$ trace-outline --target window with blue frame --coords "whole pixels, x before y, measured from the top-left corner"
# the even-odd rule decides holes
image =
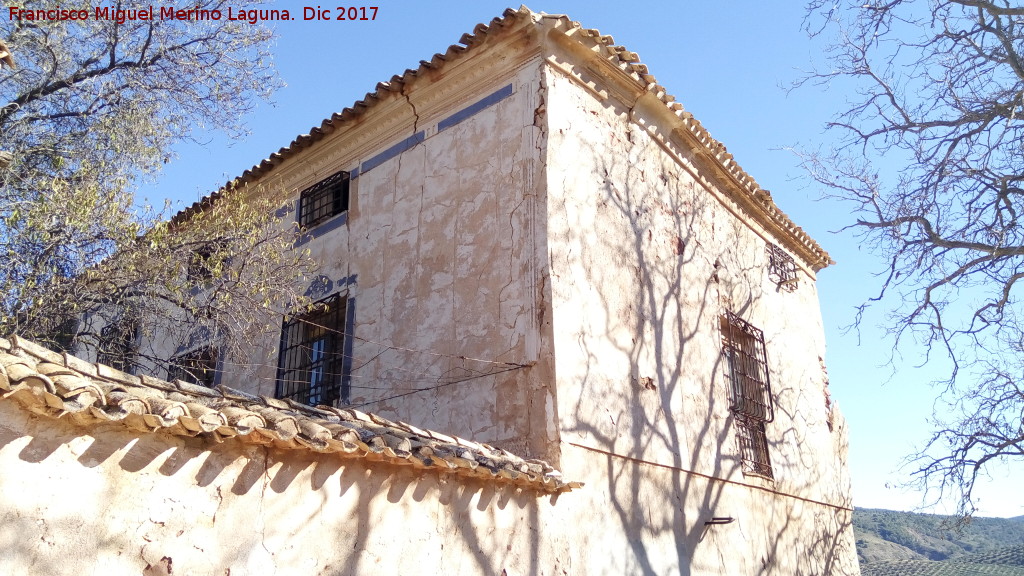
[[[313,304],[309,311],[303,315],[285,319],[282,330],[276,392],[276,396],[312,406],[320,405],[335,406],[347,401],[348,392],[343,380],[347,297],[337,293]]]
[[[348,210],[350,193],[350,176],[348,171],[342,171],[334,174],[302,192],[300,196],[298,221],[305,228],[311,228],[332,217]]]

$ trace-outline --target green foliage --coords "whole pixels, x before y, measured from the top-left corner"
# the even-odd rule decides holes
[[[127,197],[93,187],[77,189],[55,185],[51,203],[31,203],[6,215],[0,247],[9,265],[0,270],[0,288],[6,296],[0,308],[0,331],[18,333],[61,348],[69,320],[78,319],[78,342],[88,348],[102,347],[101,329],[124,318],[131,318],[147,335],[158,334],[162,340],[185,342],[198,331],[215,336],[227,358],[261,340],[267,331],[277,330],[281,311],[289,304],[301,304],[306,298],[295,290],[312,266],[304,251],[294,250],[295,228],[273,216],[279,206],[259,189],[224,192],[215,204],[178,221],[170,221],[167,213],[127,206]],[[166,361],[141,350],[139,360]]]
[[[1024,545],[987,553],[971,554],[945,561],[909,560],[885,561],[861,565],[861,576],[1024,576]]]
[[[47,193],[54,176],[79,184],[88,179],[118,188],[142,174],[155,172],[170,156],[172,142],[190,135],[194,126],[216,127],[240,135],[239,119],[279,84],[272,68],[266,64],[272,32],[266,27],[233,20],[131,20],[121,23],[91,16],[85,20],[0,20],[0,39],[5,40],[18,64],[13,70],[0,71],[0,146],[14,157],[9,170],[0,175],[5,194],[16,192],[24,199]],[[203,0],[191,4],[200,9],[243,8],[256,2]],[[72,7],[66,2],[50,0],[31,3],[30,9]],[[148,2],[130,1],[117,3],[123,9],[149,8]]]
[[[122,22],[91,17],[85,20],[0,20],[0,39],[10,48],[18,67],[0,69],[0,144],[5,158],[0,175],[0,332],[19,334],[64,348],[73,323],[83,346],[100,349],[104,326],[135,326],[166,341],[185,342],[199,332],[215,337],[222,355],[230,356],[279,326],[281,309],[304,300],[295,290],[311,264],[303,252],[294,250],[295,228],[273,216],[286,196],[267,188],[247,187],[222,189],[217,200],[174,220],[169,205],[156,209],[136,203],[135,188],[169,159],[173,142],[189,136],[194,126],[213,126],[239,136],[239,120],[279,84],[267,62],[271,31],[261,25],[231,20],[130,20]],[[89,4],[48,1],[33,2],[27,9],[85,7]],[[223,0],[199,0],[189,8],[226,10],[229,4]],[[149,8],[148,2],[118,2],[120,9]],[[236,9],[256,3],[232,0],[230,6]]]

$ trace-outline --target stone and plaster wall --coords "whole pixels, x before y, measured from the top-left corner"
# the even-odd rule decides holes
[[[798,259],[799,285],[795,291],[781,289],[768,279],[765,242],[783,243],[767,233],[757,217],[733,200],[736,188],[681,131],[673,131],[678,121],[653,94],[624,82],[601,58],[589,58],[578,44],[552,34],[545,76],[547,114],[548,234],[553,341],[563,473],[584,480],[593,507],[607,511],[600,532],[590,534],[588,548],[613,551],[603,562],[593,558],[592,573],[768,574],[858,574],[852,531],[844,420],[827,403],[824,340],[813,268]],[[774,480],[744,474],[739,460],[720,334],[720,316],[727,308],[764,331],[776,418],[766,426]],[[704,522],[713,517],[735,517],[735,523],[705,528]]]
[[[170,575],[209,576],[436,574],[581,574],[570,565],[577,535],[565,530],[564,501],[569,494],[546,496],[504,485],[327,454],[245,445],[231,439],[219,445],[207,439],[134,432],[117,423],[80,427],[67,418],[57,420],[30,414],[16,400],[0,400],[0,496],[0,573],[26,575],[88,574],[162,576]]]
[[[348,226],[318,238],[310,245],[315,259],[324,263],[325,274],[356,279],[349,292],[355,298],[352,403],[372,411],[473,438],[497,442],[539,456],[548,450],[545,445],[528,446],[530,389],[537,385],[536,370],[524,368],[537,362],[537,329],[533,319],[535,271],[533,202],[537,153],[532,116],[538,85],[536,63],[515,76],[490,79],[475,88],[470,103],[511,84],[512,94],[456,125],[435,133],[441,114],[417,118],[418,128],[427,130],[426,140],[355,179]],[[414,89],[408,96],[415,104],[418,94]],[[420,388],[430,391],[400,395]],[[450,115],[458,106],[443,111]]]
[[[312,239],[299,244],[319,266],[308,293],[316,298],[338,292],[348,295],[350,406],[509,449],[521,455],[557,460],[550,364],[540,357],[539,313],[543,255],[543,204],[537,200],[543,185],[538,119],[541,61],[529,26],[495,40],[493,50],[475,52],[446,66],[442,82],[393,83],[368,113],[344,125],[257,183],[293,204],[302,190],[343,169],[352,173],[349,211],[312,229]],[[279,341],[275,333],[248,358],[223,364],[222,384],[255,394],[275,395]],[[295,221],[294,209],[282,218],[285,224]]]

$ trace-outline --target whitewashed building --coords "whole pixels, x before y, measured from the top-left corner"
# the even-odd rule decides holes
[[[827,253],[787,217],[715,139],[660,86],[635,54],[564,16],[537,14],[523,7],[477,27],[457,45],[393,79],[243,174],[236,185],[269,183],[293,195],[281,217],[307,230],[299,241],[322,265],[308,292],[322,303],[313,313],[284,320],[281,335],[238,365],[216,360],[216,340],[168,351],[167,356],[210,367],[211,382],[236,392],[170,383],[179,373],[133,377],[40,350],[16,338],[1,346],[6,398],[0,449],[6,471],[0,493],[25,499],[4,505],[4,530],[26,534],[8,568],[102,562],[120,568],[198,574],[709,574],[859,575],[851,521],[845,421],[830,401],[815,273],[831,263]],[[107,409],[120,389],[130,398],[157,398],[136,412]],[[90,535],[83,544],[48,543],[69,531]],[[98,391],[92,404],[67,404],[90,385]],[[61,375],[78,387],[51,385]],[[34,486],[59,493],[45,499]],[[28,448],[42,442],[43,458]],[[302,410],[300,403],[334,408]]]

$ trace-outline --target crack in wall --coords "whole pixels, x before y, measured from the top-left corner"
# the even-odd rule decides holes
[[[407,89],[409,85],[403,84],[402,95],[404,96],[412,111],[414,118],[413,131],[412,129],[413,134],[417,133],[420,120],[420,117],[415,105],[412,101]]]
[[[396,162],[397,162],[393,180],[392,197],[392,206],[396,205],[399,200],[398,196],[400,175],[402,170],[402,164],[405,153],[416,148],[418,144],[397,154]],[[412,130],[413,137],[418,131],[420,120],[418,111],[407,90],[408,86],[403,84],[401,94],[405,99],[411,110],[414,118]],[[388,270],[387,254],[388,249],[380,250],[382,270]],[[380,326],[384,326],[386,320],[385,316],[386,312],[383,306],[379,310],[378,318]],[[382,227],[388,229],[385,233],[385,246],[389,245],[388,235],[393,227],[393,223]],[[388,275],[384,275],[381,281],[382,292],[387,294],[387,279]],[[422,218],[423,207],[422,198],[424,187],[421,181],[421,203],[418,218]],[[427,140],[425,134],[423,141]],[[392,216],[395,211],[391,211]]]
[[[500,307],[503,300],[503,296],[505,292],[515,282],[515,242],[516,230],[515,221],[516,215],[519,210],[530,198],[533,194],[530,194],[521,199],[511,211],[509,215],[509,248],[508,281],[499,292],[498,297],[499,311],[499,321],[501,318],[501,312]]]
[[[266,492],[267,488],[270,483],[269,464],[269,450],[265,447],[258,448],[262,452],[263,462],[263,466],[262,483],[259,503],[260,517],[262,520],[260,524],[260,546],[267,552],[271,559],[274,559],[274,554],[266,544],[266,517],[265,512]],[[271,563],[276,574],[276,564]]]

